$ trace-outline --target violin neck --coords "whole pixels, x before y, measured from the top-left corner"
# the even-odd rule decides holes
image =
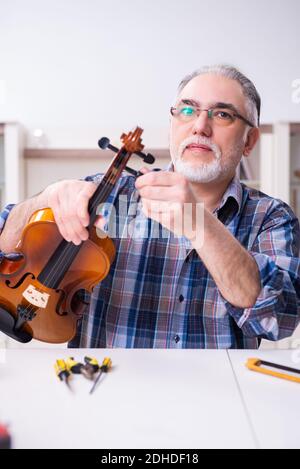
[[[58,246],[37,278],[41,283],[50,288],[57,288],[77,255],[82,245],[76,245],[63,239]],[[89,230],[93,227],[97,217],[97,210],[98,206],[106,201],[114,186],[123,171],[131,154],[121,149],[117,154],[114,159],[89,202],[88,210],[90,215]]]
[[[123,150],[120,150],[117,154],[101,181],[93,195],[89,201],[88,210],[90,217],[89,228],[93,228],[97,215],[97,210],[100,205],[106,202],[109,195],[112,191],[115,185],[126,165],[126,164],[130,157],[130,154]]]

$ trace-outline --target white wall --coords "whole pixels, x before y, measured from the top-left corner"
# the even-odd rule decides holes
[[[299,0],[161,0],[142,1],[134,0],[0,0],[0,80],[1,86],[0,120],[19,120],[29,132],[27,146],[37,145],[30,135],[35,128],[42,128],[45,133],[45,145],[51,147],[94,147],[100,135],[107,134],[117,140],[121,132],[138,124],[145,128],[144,141],[149,146],[167,146],[168,110],[181,77],[201,65],[219,62],[234,63],[254,80],[263,98],[262,122],[272,122],[279,120],[300,120],[300,105],[292,102],[292,81],[300,77],[300,34],[299,30],[300,4]]]

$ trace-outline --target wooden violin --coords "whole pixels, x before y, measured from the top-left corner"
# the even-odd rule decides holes
[[[97,142],[102,149],[109,148],[117,153],[89,202],[88,211],[90,216],[88,228],[89,238],[78,246],[63,239],[57,227],[51,208],[40,209],[33,213],[24,229],[14,254],[5,256],[0,265],[0,331],[20,342],[29,342],[32,338],[51,343],[63,343],[72,339],[76,333],[77,325],[87,307],[79,294],[82,289],[91,293],[95,285],[103,280],[108,273],[115,254],[114,242],[107,236],[98,236],[94,224],[97,217],[97,207],[106,200],[124,169],[136,176],[140,174],[126,166],[130,157],[134,152],[146,162],[152,164],[155,160],[152,155],[141,153],[144,147],[141,142],[142,129],[138,127],[133,131],[121,136],[123,145],[119,150],[111,145],[108,138],[104,137]]]

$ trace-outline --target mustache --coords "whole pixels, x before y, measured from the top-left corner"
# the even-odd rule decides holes
[[[216,159],[220,159],[221,155],[221,151],[219,146],[212,142],[209,138],[200,136],[190,136],[192,137],[188,137],[182,141],[180,145],[179,144],[178,153],[179,157],[181,157],[187,146],[192,144],[208,146],[213,152]]]

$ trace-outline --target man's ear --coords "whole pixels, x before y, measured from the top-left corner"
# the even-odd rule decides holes
[[[243,155],[246,157],[248,157],[256,144],[260,136],[260,132],[259,128],[255,127],[256,128],[251,128],[248,132],[247,137],[244,148]]]

